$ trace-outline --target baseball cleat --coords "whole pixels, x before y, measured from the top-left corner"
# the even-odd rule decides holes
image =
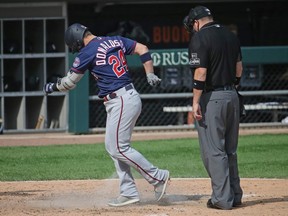
[[[155,187],[154,189],[156,201],[160,201],[163,197],[165,193],[167,186],[168,182],[170,179],[170,174],[168,170],[167,173],[168,171],[167,176],[164,182],[165,183],[160,183],[156,186]]]
[[[207,208],[219,209],[223,209],[220,207],[219,207],[216,205],[212,203],[211,199],[209,199],[207,203]]]
[[[233,207],[240,207],[242,205],[242,201],[237,201],[239,202],[233,202]]]
[[[139,202],[141,200],[138,198],[132,198],[121,196],[120,196],[115,199],[111,200],[108,204],[109,206],[118,207],[124,206],[127,205]]]
[[[211,199],[209,199],[207,203],[207,208],[219,209],[226,210],[230,210],[233,208],[228,208],[220,207],[219,205],[213,204]]]

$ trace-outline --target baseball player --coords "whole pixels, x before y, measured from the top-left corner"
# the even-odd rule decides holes
[[[215,22],[209,9],[203,6],[198,6],[191,9],[188,16],[184,20],[184,25],[189,31],[194,33],[189,45],[189,61],[190,67],[194,70],[193,85],[193,102],[192,109],[198,131],[201,155],[204,165],[211,179],[212,191],[211,199],[208,200],[207,207],[221,209],[230,209],[233,207],[241,205],[241,201],[243,192],[240,186],[240,180],[238,172],[237,154],[239,123],[239,101],[235,86],[239,84],[242,73],[242,56],[239,41],[235,35],[223,26]]]
[[[108,205],[117,207],[139,202],[139,195],[130,168],[132,167],[138,171],[150,184],[154,186],[155,196],[157,201],[161,200],[165,192],[169,178],[169,171],[157,168],[152,164],[140,153],[130,146],[132,132],[137,119],[141,112],[142,103],[139,94],[135,88],[130,77],[127,62],[125,55],[138,54],[143,64],[147,77],[147,81],[151,86],[155,86],[159,84],[161,80],[154,74],[153,63],[148,48],[144,45],[135,41],[121,36],[101,37],[93,35],[88,28],[76,22],[68,28],[65,33],[65,41],[67,45],[73,53],[79,52],[66,76],[58,80],[57,83],[47,83],[44,87],[44,91],[49,94],[55,91],[68,91],[74,89],[83,76],[87,69],[94,77],[97,83],[99,90],[99,97],[103,99],[107,114],[105,141],[105,147],[114,162],[116,170],[120,180],[120,196],[110,201]]]

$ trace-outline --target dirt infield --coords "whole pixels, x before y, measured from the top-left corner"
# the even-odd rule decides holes
[[[245,215],[276,216],[288,215],[288,179],[241,179],[241,184],[244,191],[243,206],[226,211],[206,208],[206,203],[210,196],[211,192],[210,179],[174,179],[173,175],[163,202],[154,202],[153,188],[144,179],[136,179],[136,183],[140,193],[141,200],[139,204],[118,208],[110,207],[106,204],[110,199],[119,195],[118,179],[94,180],[50,181],[1,182],[0,183],[0,216],[20,216],[25,215],[46,216],[76,216],[80,215],[129,216],[187,216],[194,215],[205,216],[212,215],[223,216],[228,215],[241,216]],[[37,145],[95,143],[104,143],[104,135],[81,135],[59,134],[36,134],[8,135],[0,135],[0,146]],[[190,132],[148,133],[137,133],[133,135],[133,140],[161,139],[198,137],[195,131]],[[242,134],[287,133],[287,128],[282,130],[256,131],[247,130],[239,132]]]
[[[163,201],[158,203],[154,201],[153,189],[147,182],[142,179],[137,179],[136,182],[140,193],[141,199],[140,203],[129,206],[116,208],[107,206],[107,203],[110,199],[118,195],[118,180],[96,180],[62,181],[41,181],[37,182],[33,181],[23,182],[0,182],[0,215],[11,216],[33,215],[38,216],[54,216],[58,215],[65,216],[83,215],[128,216],[187,216],[194,215],[201,216],[212,215],[223,216],[228,215],[241,216],[245,215],[274,216],[281,216],[287,215],[288,209],[288,180],[264,179],[242,179],[242,186],[244,191],[243,206],[225,211],[226,210],[207,209],[206,203],[211,193],[209,179],[174,179],[172,178]]]
[[[33,134],[6,134],[0,135],[0,146],[24,146],[42,145],[65,144],[85,144],[104,143],[104,134],[95,134],[81,135],[77,135],[66,133],[37,133]],[[158,132],[160,131],[152,132],[141,132],[133,133],[132,137],[132,141],[141,140],[153,140],[162,139],[185,138],[197,138],[197,130],[190,130],[188,131],[174,131]],[[241,129],[239,132],[240,135],[263,134],[269,133],[274,134],[288,133],[288,127],[284,128],[273,128],[251,129]]]

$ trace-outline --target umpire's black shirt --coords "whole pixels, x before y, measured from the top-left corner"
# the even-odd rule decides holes
[[[225,27],[215,22],[211,22],[206,24],[197,32],[193,36],[190,42],[189,47],[189,64],[192,69],[202,67],[207,69],[206,84],[205,84],[207,88],[214,88],[226,86],[231,85],[235,82],[236,72],[236,62],[242,60],[242,56],[240,47],[240,43],[236,35],[229,30]]]

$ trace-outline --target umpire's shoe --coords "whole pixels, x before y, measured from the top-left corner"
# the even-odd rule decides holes
[[[224,208],[212,203],[212,201],[210,198],[207,203],[207,208],[219,209],[226,210],[230,210],[233,208]]]
[[[121,196],[117,197],[116,199],[112,200],[108,203],[109,206],[118,207],[125,206],[127,205],[136,203],[140,201],[139,198],[133,198]]]
[[[165,193],[167,186],[168,182],[170,179],[170,174],[168,170],[165,172],[167,172],[165,181],[158,184],[154,187],[156,201],[160,201],[163,197]]]

